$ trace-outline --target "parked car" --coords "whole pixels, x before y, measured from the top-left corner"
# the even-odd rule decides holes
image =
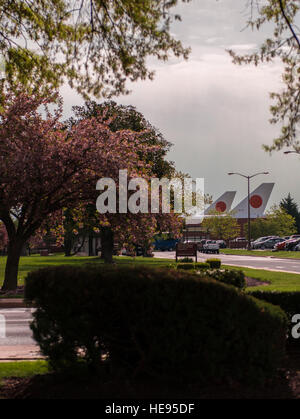
[[[269,239],[256,243],[255,247],[253,248],[258,249],[262,249],[260,250],[267,249],[274,249],[274,246],[278,243],[284,242],[285,240],[281,238],[269,238]]]
[[[159,240],[155,241],[154,246],[154,250],[161,251],[173,251],[176,249],[176,245],[179,240],[175,239],[168,239],[166,240]]]
[[[219,248],[220,250],[219,243],[215,240],[206,240],[205,243],[204,243],[201,251],[204,253],[215,253],[219,254]]]
[[[218,243],[220,248],[226,248],[227,246],[226,242],[223,240],[217,240],[217,244]]]
[[[202,252],[203,248],[203,246],[206,242],[208,240],[204,239],[200,239],[202,240],[197,241],[197,250],[201,252]]]
[[[297,245],[298,246],[300,243],[300,238],[295,238],[297,239],[292,239],[287,242],[289,243],[286,243],[285,250],[290,251],[294,251]]]
[[[184,241],[183,243],[196,243],[197,245],[197,250],[201,252],[203,248],[203,244],[208,240],[205,239],[193,238],[189,238],[189,239]]]
[[[252,242],[251,241],[251,246],[253,249],[260,248],[256,246],[260,245],[259,244],[267,240],[272,239],[279,238],[279,236],[264,236],[262,237],[261,237],[257,239]]]
[[[134,245],[134,248],[131,250],[129,250],[125,248],[121,249],[121,255],[125,256],[129,256],[133,257],[137,256],[152,257],[154,256],[152,252],[145,249],[142,246],[138,245]]]
[[[276,244],[275,246],[275,250],[277,251],[288,250],[289,246],[290,243],[295,242],[295,239],[288,239],[290,240],[286,240],[282,242]]]

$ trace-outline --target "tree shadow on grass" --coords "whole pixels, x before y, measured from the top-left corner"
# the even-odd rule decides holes
[[[290,350],[282,368],[278,370],[277,376],[262,387],[247,386],[236,383],[225,384],[221,383],[207,386],[199,385],[177,384],[147,379],[130,380],[110,377],[106,374],[94,375],[82,370],[77,374],[53,374],[39,375],[29,378],[12,378],[4,380],[4,384],[0,389],[0,398],[17,399],[170,399],[174,400],[178,399],[300,399],[300,350]]]

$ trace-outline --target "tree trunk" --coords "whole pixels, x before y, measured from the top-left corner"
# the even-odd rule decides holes
[[[73,244],[73,242],[71,234],[65,233],[64,242],[64,246],[65,256],[67,257],[71,256]]]
[[[93,240],[93,236],[91,235],[89,235],[88,240],[88,256],[95,256],[94,248],[93,243],[94,245]]]
[[[114,237],[113,232],[110,227],[102,227],[101,232],[101,258],[103,258],[105,263],[113,263],[113,259],[114,241]]]
[[[17,289],[18,281],[18,271],[20,258],[24,244],[23,240],[17,239],[13,239],[15,240],[10,240],[8,247],[8,253],[6,265],[5,270],[5,276],[3,285],[2,290],[5,291],[14,291]]]

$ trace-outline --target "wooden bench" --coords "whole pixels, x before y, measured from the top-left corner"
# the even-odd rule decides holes
[[[176,246],[176,262],[178,261],[178,257],[195,257],[197,263],[197,244],[195,243],[177,243]]]

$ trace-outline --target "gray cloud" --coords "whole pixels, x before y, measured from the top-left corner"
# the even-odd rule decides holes
[[[289,192],[300,202],[300,192],[297,186],[299,163],[297,156],[285,156],[280,152],[270,156],[262,150],[262,143],[270,144],[280,129],[270,125],[268,121],[270,117],[269,109],[270,103],[269,92],[280,90],[280,82],[281,64],[275,63],[258,67],[242,67],[233,65],[225,49],[231,47],[244,54],[256,47],[268,32],[256,33],[249,30],[241,30],[245,27],[246,13],[244,0],[195,0],[191,3],[179,5],[178,12],[182,14],[183,22],[174,24],[171,31],[186,44],[192,46],[192,53],[189,61],[179,61],[172,58],[169,63],[158,63],[149,59],[149,65],[157,71],[154,82],[146,81],[129,85],[132,90],[131,96],[117,98],[117,102],[136,106],[174,145],[169,157],[176,162],[178,169],[189,173],[194,177],[205,177],[207,191],[216,197],[226,190],[238,190],[236,202],[246,195],[246,185],[242,178],[225,175],[229,171],[241,171],[249,174],[268,169],[271,174],[267,177],[256,178],[253,182],[253,188],[263,181],[272,181],[276,184],[269,204],[277,202]],[[65,99],[66,115],[70,114],[71,105],[82,103],[81,99],[68,88],[64,86],[62,93]]]

